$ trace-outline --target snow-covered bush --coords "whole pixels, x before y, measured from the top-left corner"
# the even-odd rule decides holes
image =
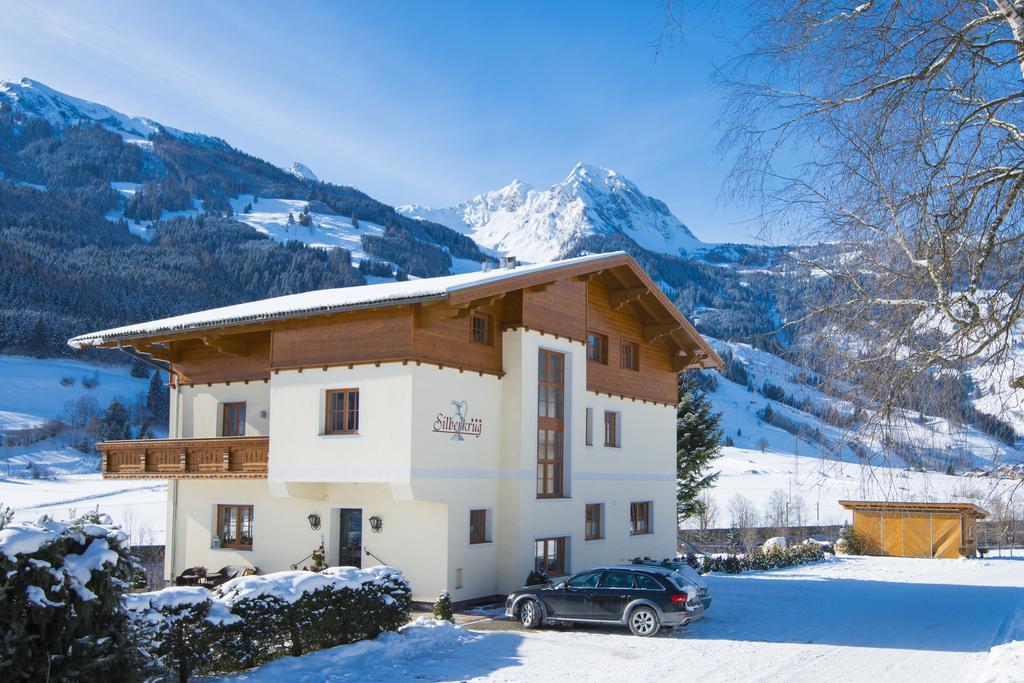
[[[454,617],[453,604],[449,592],[445,590],[440,593],[438,598],[433,607],[433,614],[435,619],[452,621]]]
[[[22,522],[8,523],[0,532],[0,680],[127,680],[139,667],[138,650],[133,646],[122,599],[137,565],[128,552],[127,535],[103,515],[93,514],[71,522],[56,522],[44,517],[34,523]]]
[[[856,532],[852,526],[846,525],[841,529],[836,545],[836,551],[843,554],[850,555],[859,555],[864,553],[864,544],[860,535]]]
[[[125,605],[131,618],[134,638],[150,667],[156,671],[169,670],[183,683],[195,674],[215,671],[216,658],[211,655],[218,647],[222,628],[239,621],[238,617],[231,614],[224,605],[214,600],[210,591],[200,587],[172,587],[157,591],[125,596]]]
[[[765,551],[758,550],[746,555],[717,555],[703,556],[699,570],[703,573],[720,573],[735,574],[744,571],[777,569],[811,563],[824,559],[825,552],[820,545],[813,543],[804,543],[784,548],[774,546]]]
[[[381,633],[397,629],[408,620],[411,604],[411,593],[408,583],[398,571],[388,567],[379,567],[363,570],[347,567],[333,567],[322,572],[292,571],[234,579],[215,589],[214,594],[241,621],[224,630],[229,643],[227,658],[236,660],[230,668],[244,668],[286,654],[297,656],[307,652],[374,637]]]

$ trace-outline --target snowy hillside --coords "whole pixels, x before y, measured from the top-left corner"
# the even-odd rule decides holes
[[[119,134],[128,142],[145,144],[149,135],[162,132],[176,137],[187,138],[194,141],[203,140],[209,143],[223,144],[213,138],[196,134],[189,134],[177,129],[165,126],[148,118],[126,115],[107,107],[62,93],[32,79],[24,78],[19,81],[0,81],[0,102],[6,102],[15,111],[44,119],[56,128],[96,123],[111,131]]]
[[[697,239],[685,224],[675,217],[664,203],[646,195],[632,182],[612,170],[579,162],[564,180],[545,190],[538,190],[517,180],[498,190],[483,193],[454,207],[434,209],[412,205],[398,207],[399,211],[410,216],[439,223],[466,234],[482,247],[530,262],[548,261],[565,255],[575,243],[587,236],[621,234],[648,251],[678,255],[694,254],[712,247]]]
[[[737,447],[755,449],[762,438],[768,443],[767,450],[785,453],[796,453],[824,458],[897,467],[913,466],[941,470],[951,465],[957,472],[979,467],[988,468],[1006,463],[1024,462],[1024,450],[1012,447],[972,426],[954,424],[945,418],[914,414],[898,415],[885,425],[885,430],[865,427],[852,420],[857,392],[854,387],[842,400],[827,396],[814,386],[804,370],[776,356],[746,344],[711,340],[712,345],[728,364],[723,375],[716,375],[716,387],[709,395],[715,406],[723,414],[722,425],[725,434]]]

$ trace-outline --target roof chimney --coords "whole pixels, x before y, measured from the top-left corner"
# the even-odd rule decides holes
[[[516,256],[504,256],[500,257],[499,263],[501,268],[509,270],[515,269],[517,265],[517,261]]]
[[[491,261],[485,260],[481,262],[481,268],[482,272],[490,272],[492,268]]]

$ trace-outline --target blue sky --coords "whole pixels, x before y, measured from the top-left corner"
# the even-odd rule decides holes
[[[614,168],[666,204],[704,240],[747,241],[753,231],[746,207],[728,204],[719,194],[729,164],[717,156],[719,97],[710,84],[712,69],[730,56],[735,27],[722,27],[717,17],[690,13],[684,41],[671,44],[656,60],[654,46],[664,26],[662,0],[631,2],[490,3],[486,2],[276,3],[3,3],[5,21],[0,24],[0,78],[32,77],[62,91],[176,127],[217,135],[242,149],[280,165],[303,161],[324,180],[357,186],[382,201],[446,206],[517,178],[541,187],[562,179],[578,160]]]

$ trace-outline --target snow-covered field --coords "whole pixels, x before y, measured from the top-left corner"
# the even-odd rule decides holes
[[[705,619],[681,630],[642,640],[616,628],[480,632],[424,620],[408,625],[402,632],[301,657],[281,659],[234,678],[255,681],[455,681],[478,680],[507,681],[625,681],[695,680],[720,681],[1019,681],[1024,680],[1024,561],[1018,559],[950,560],[845,557],[792,569],[708,578],[714,602]]]
[[[133,543],[164,543],[166,484],[161,481],[103,481],[96,471],[97,460],[72,448],[63,434],[28,446],[0,446],[0,504],[12,508],[16,520],[33,520],[45,513],[56,519],[67,519],[94,509],[97,505],[131,533]],[[148,389],[148,380],[132,377],[125,366],[105,366],[65,359],[42,359],[0,355],[0,432],[37,426],[63,415],[66,405],[83,397],[94,398],[100,411],[116,396],[129,400]],[[7,478],[8,467],[12,473],[24,472],[30,463],[46,467],[56,479]],[[82,378],[98,382],[91,390],[83,386]],[[71,378],[74,383],[61,384],[63,378]]]
[[[711,495],[719,507],[718,518],[711,526],[726,527],[730,525],[728,506],[733,496],[742,495],[763,512],[773,491],[781,490],[794,501],[799,500],[802,505],[801,523],[806,524],[841,524],[850,521],[850,513],[839,506],[838,501],[843,499],[925,501],[968,500],[982,504],[1018,483],[1012,480],[951,475],[935,472],[911,471],[903,468],[869,467],[859,464],[769,451],[764,453],[754,449],[725,447],[712,467],[721,473]]]

